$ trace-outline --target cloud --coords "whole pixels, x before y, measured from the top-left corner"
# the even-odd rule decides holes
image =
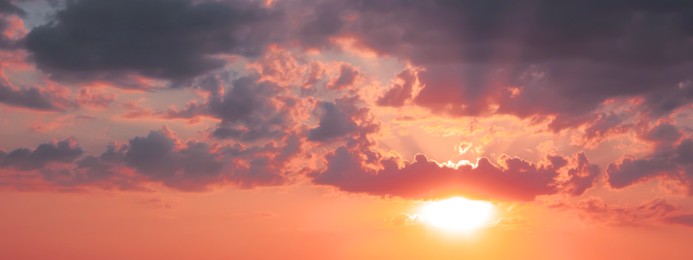
[[[598,165],[590,164],[585,154],[580,152],[577,156],[577,162],[575,168],[569,169],[568,174],[569,178],[567,182],[564,183],[564,187],[570,194],[575,196],[582,195],[585,191],[593,186],[601,172],[601,170]]]
[[[584,155],[578,155],[578,164],[567,171],[571,178],[565,182],[558,179],[567,163],[566,158],[553,157],[548,163],[538,164],[515,158],[505,157],[501,162],[501,166],[495,165],[486,158],[480,158],[475,165],[463,164],[453,166],[439,164],[420,154],[411,162],[400,162],[397,158],[384,156],[376,152],[356,146],[341,146],[325,157],[326,169],[312,173],[313,181],[317,184],[331,185],[348,192],[357,192],[383,196],[394,196],[419,199],[424,198],[438,198],[459,195],[476,198],[525,201],[532,200],[537,196],[564,192],[579,195],[592,185],[598,169],[588,163]]]
[[[177,148],[176,140],[165,132],[161,131],[153,131],[144,137],[136,137],[130,140],[128,144],[128,149],[122,155],[124,164],[136,170],[142,175],[152,180],[164,182],[166,185],[183,189],[197,189],[198,186],[204,186],[209,183],[221,182],[221,172],[223,164],[218,156],[212,152],[210,147],[206,143],[192,142],[186,143],[184,147]]]
[[[25,13],[22,9],[16,6],[9,0],[0,0],[0,13],[24,15]]]
[[[143,76],[174,81],[185,81],[222,66],[226,61],[215,56],[219,54],[230,54],[253,57],[259,55],[274,36],[262,31],[279,15],[273,10],[263,7],[257,1],[209,1],[195,2],[187,0],[126,0],[120,1],[98,0],[68,1],[64,9],[58,11],[53,20],[46,24],[33,28],[24,41],[32,59],[40,69],[50,74],[53,78],[68,81],[115,80],[133,72]]]
[[[682,135],[679,129],[675,126],[669,123],[663,123],[655,126],[648,132],[644,134],[643,139],[651,141],[657,143],[661,143],[668,144],[675,143]]]
[[[358,70],[354,67],[350,65],[346,64],[341,64],[339,71],[339,76],[327,85],[327,88],[332,89],[347,89],[352,87],[356,82],[359,76]]]
[[[377,147],[376,138],[382,126],[373,114],[389,116],[390,111],[371,113],[369,104],[403,109],[417,105],[439,114],[461,116],[511,115],[537,122],[548,119],[551,131],[577,127],[590,140],[634,130],[640,140],[652,146],[652,152],[639,158],[628,157],[610,165],[605,172],[612,188],[623,188],[656,176],[665,176],[693,188],[693,141],[679,124],[665,123],[673,112],[693,102],[692,64],[693,4],[683,1],[587,1],[560,4],[549,0],[519,1],[504,0],[354,1],[286,0],[264,5],[262,1],[124,0],[70,0],[45,24],[34,27],[21,42],[31,62],[53,79],[73,83],[115,83],[120,87],[142,88],[152,82],[188,87],[198,95],[194,101],[164,111],[158,98],[155,106],[138,106],[130,100],[140,91],[121,95],[127,118],[210,119],[218,123],[205,131],[215,140],[181,140],[168,130],[155,131],[109,146],[103,154],[86,154],[74,143],[64,151],[54,142],[56,156],[45,159],[26,148],[0,153],[2,167],[59,186],[137,187],[154,183],[181,190],[202,190],[228,184],[244,187],[284,184],[297,172],[311,172],[309,176],[316,184],[331,185],[345,191],[412,198],[447,196],[453,194],[504,200],[534,200],[537,196],[555,194],[582,195],[599,181],[601,170],[581,152],[571,157],[553,156],[534,162],[508,156],[479,158],[475,163],[441,164],[421,154],[409,162]],[[378,66],[405,65],[380,96],[363,97],[364,80],[381,77],[344,61],[327,61],[335,57],[351,59],[337,52],[347,39],[355,50],[365,50],[393,60],[377,60]],[[0,86],[0,103],[38,110],[59,110],[65,106],[49,86],[19,88],[9,83]],[[75,103],[82,106],[109,107],[117,97],[84,86],[76,91]],[[5,0],[0,0],[0,30],[14,26],[5,18],[24,15],[20,9]],[[8,70],[7,80],[23,80],[35,71]],[[289,163],[300,154],[308,163],[299,167]],[[610,109],[613,103],[625,103],[631,110]],[[552,150],[549,141],[539,144],[542,151]],[[400,131],[406,129],[384,125],[385,130]],[[235,66],[225,66],[241,57]]]
[[[677,128],[670,124],[666,123],[660,123],[642,134],[641,138],[653,144],[653,151],[648,155],[638,158],[627,157],[618,162],[609,165],[607,171],[609,184],[615,188],[623,188],[656,177],[663,176],[678,181],[688,187],[689,195],[693,195],[693,139],[689,138],[682,138],[682,134]]]
[[[255,77],[244,77],[233,81],[231,88],[222,95],[215,91],[209,99],[209,106],[211,114],[223,120],[212,135],[219,138],[236,138],[250,140],[260,138],[270,138],[279,136],[286,132],[288,128],[292,128],[293,118],[292,113],[300,103],[296,98],[286,94],[280,86],[266,81],[260,81]]]
[[[16,25],[13,23],[18,20],[13,20],[9,17],[14,16],[23,16],[26,14],[25,11],[18,7],[8,0],[0,0],[0,50],[5,49],[13,49],[17,47],[17,41],[12,36],[12,31]]]
[[[26,88],[16,89],[0,83],[0,103],[4,103],[8,105],[39,110],[44,110],[48,111],[53,110],[60,110],[52,102],[53,96],[43,92],[37,88]]]
[[[331,102],[323,102],[319,104],[319,125],[308,131],[308,140],[320,143],[331,143],[339,140],[342,145],[325,155],[323,162],[324,166],[309,173],[314,183],[334,186],[344,191],[386,196],[395,196],[407,198],[434,198],[460,195],[486,199],[517,200],[525,201],[533,200],[536,196],[561,193],[580,195],[593,186],[601,172],[598,166],[590,163],[584,153],[580,153],[573,159],[556,156],[547,156],[547,162],[535,163],[518,158],[504,157],[500,159],[500,165],[495,165],[487,158],[479,158],[475,165],[461,162],[456,165],[438,163],[421,154],[417,155],[414,161],[408,162],[378,149],[377,144],[372,138],[379,129],[380,123],[373,119],[368,108],[358,106],[359,97],[344,97]]]
[[[224,139],[233,139],[241,141],[250,141],[262,139],[271,139],[284,136],[294,131],[298,126],[298,120],[301,116],[302,112],[308,101],[299,99],[286,88],[272,82],[261,79],[259,75],[249,75],[234,79],[223,73],[214,73],[205,77],[198,83],[200,88],[209,94],[206,101],[188,103],[184,109],[173,108],[165,112],[165,118],[185,118],[189,119],[201,116],[213,117],[222,120],[213,131],[212,135],[217,138]]]
[[[68,163],[73,161],[82,155],[84,151],[79,147],[74,139],[70,138],[60,141],[40,144],[33,150],[25,148],[16,149],[9,152],[0,151],[0,167],[11,167],[23,170],[31,170],[43,167],[52,162],[59,162]]]
[[[0,171],[0,185],[27,189],[68,188],[96,188],[134,190],[142,190],[151,183],[158,183],[170,188],[183,191],[203,191],[215,186],[232,185],[246,188],[269,185],[277,185],[285,183],[291,170],[288,164],[302,149],[302,140],[295,136],[289,136],[258,146],[210,144],[194,140],[184,141],[179,139],[167,128],[157,131],[152,131],[145,136],[134,137],[125,144],[111,144],[101,155],[86,155],[73,138],[57,142],[42,144],[33,150],[22,148],[7,152],[0,151],[0,167],[13,168],[22,173],[16,174],[11,171]]]
[[[415,86],[418,82],[418,71],[411,69],[405,69],[398,74],[395,81],[392,84],[388,91],[382,96],[377,99],[377,104],[381,106],[401,107],[407,102],[412,99]]]
[[[286,172],[285,165],[300,149],[300,142],[289,137],[260,147],[244,147],[240,145],[228,146],[218,146],[196,141],[181,142],[169,131],[165,129],[161,131],[152,131],[146,136],[131,138],[127,145],[117,149],[112,148],[100,156],[102,160],[119,163],[137,171],[140,175],[150,181],[160,182],[169,187],[181,190],[195,191],[204,190],[212,186],[220,186],[228,183],[232,183],[242,187],[250,187],[266,185],[276,185],[285,182]]]
[[[594,112],[610,99],[626,97],[643,98],[642,113],[655,117],[661,117],[693,101],[693,88],[689,84],[693,63],[689,62],[693,54],[689,39],[693,32],[693,4],[687,1],[669,1],[658,3],[643,1],[601,1],[593,0],[570,3],[559,3],[548,0],[522,2],[507,0],[479,1],[397,1],[360,2],[356,1],[307,1],[316,6],[306,17],[299,35],[307,48],[328,48],[336,37],[352,37],[360,47],[372,50],[381,55],[396,57],[423,68],[419,75],[423,88],[414,98],[414,104],[445,114],[459,116],[473,116],[493,114],[510,114],[520,117],[549,116],[558,122],[552,126],[555,130],[580,125],[583,121],[567,124],[560,122]],[[402,94],[401,100],[409,94],[394,85],[388,95]]]
[[[356,96],[344,97],[337,99],[333,102],[321,102],[318,107],[319,123],[317,127],[313,128],[308,131],[308,139],[312,141],[322,142],[326,142],[338,139],[343,137],[348,139],[358,135],[363,136],[370,133],[376,132],[379,128],[378,124],[372,120],[372,116],[367,108],[361,108],[355,105],[361,100]]]

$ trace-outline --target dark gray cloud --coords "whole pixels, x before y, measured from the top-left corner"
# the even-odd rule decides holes
[[[144,137],[135,137],[129,141],[128,148],[123,157],[125,165],[137,170],[140,174],[154,181],[160,181],[169,186],[185,190],[194,190],[201,189],[212,183],[220,183],[222,179],[222,168],[223,164],[219,155],[212,152],[210,146],[204,143],[194,142],[187,143],[183,149],[176,149],[175,139],[160,131],[153,131]]]
[[[117,165],[102,158],[89,155],[78,160],[68,167],[44,167],[39,170],[39,176],[44,180],[60,189],[64,189],[77,190],[77,187],[90,186],[94,186],[109,189],[132,190],[142,189],[138,183],[136,176],[127,176],[122,174],[118,174]]]
[[[317,112],[319,115],[319,125],[308,131],[308,139],[312,141],[325,142],[336,140],[341,138],[352,139],[359,136],[363,137],[370,133],[376,132],[379,128],[378,124],[374,122],[372,116],[367,108],[359,107],[355,104],[361,100],[355,96],[353,97],[345,97],[337,99],[333,102],[322,102],[318,105]]]
[[[238,79],[232,82],[232,86],[221,96],[218,91],[214,91],[208,101],[211,114],[223,120],[212,135],[219,138],[232,138],[250,140],[261,138],[271,138],[280,136],[292,128],[292,111],[298,106],[299,100],[283,93],[285,89],[273,83],[265,81],[261,81],[256,77],[252,76]]]
[[[677,180],[688,188],[689,195],[693,195],[693,139],[689,138],[682,138],[682,134],[677,128],[670,124],[666,123],[661,123],[641,134],[641,139],[651,142],[654,148],[651,154],[640,158],[626,158],[620,161],[609,165],[607,171],[609,184],[615,188],[623,188],[646,180],[654,177],[665,176],[670,179]]]
[[[245,188],[269,185],[277,185],[285,183],[291,170],[286,165],[302,151],[302,139],[297,136],[286,136],[274,141],[257,146],[208,144],[204,142],[192,141],[182,142],[168,129],[157,131],[151,131],[148,135],[132,138],[125,144],[112,144],[100,155],[86,155],[73,139],[68,139],[58,142],[42,144],[33,150],[22,148],[8,152],[0,151],[0,168],[13,168],[18,171],[0,171],[0,186],[29,189],[33,187],[68,189],[87,188],[91,187],[108,189],[143,190],[147,183],[160,183],[173,189],[185,191],[203,191],[213,186],[232,185]]]
[[[38,88],[29,88],[15,89],[0,83],[0,102],[9,105],[39,110],[59,110],[51,101],[54,98],[49,95],[41,92]]]
[[[219,54],[234,54],[246,56],[257,56],[263,51],[267,43],[275,36],[267,29],[278,15],[272,10],[262,7],[259,1],[128,0],[118,1],[100,0],[67,1],[66,7],[58,12],[50,23],[32,29],[24,40],[33,60],[41,70],[49,73],[56,79],[76,81],[93,80],[115,80],[129,73],[176,81],[187,80],[222,66],[226,61],[212,56]]]
[[[572,118],[592,112],[606,99],[624,97],[644,97],[645,114],[659,117],[693,101],[693,89],[688,82],[693,68],[693,44],[688,40],[693,33],[693,5],[689,0],[645,1],[597,0],[560,2],[547,0],[515,1],[510,0],[412,1],[387,0],[383,1],[318,1],[315,10],[306,17],[302,36],[307,47],[313,48],[327,45],[336,36],[355,37],[360,44],[381,54],[406,60],[425,68],[418,77],[425,86],[415,99],[415,103],[441,113],[463,116],[473,116],[494,113],[513,114],[521,117],[555,115],[557,122],[551,128],[558,129],[574,126],[585,121],[566,122]]]
[[[21,148],[13,150],[9,152],[0,151],[0,167],[11,167],[23,170],[30,170],[42,168],[48,164],[54,162],[69,163],[80,157],[83,153],[83,150],[79,147],[74,139],[66,139],[61,141],[49,143],[44,143],[39,145],[34,149]]]
[[[562,184],[565,186],[563,188],[572,195],[576,196],[581,195],[588,189],[592,187],[595,183],[597,181],[597,177],[601,175],[601,170],[599,166],[594,164],[590,164],[587,156],[583,153],[579,153],[577,156],[577,162],[574,168],[569,169],[568,172],[569,180]]]
[[[23,10],[12,3],[12,1],[8,0],[0,0],[0,13],[11,14],[23,15],[25,14],[24,10]]]
[[[168,118],[194,118],[200,116],[210,116],[222,120],[212,134],[215,138],[249,141],[261,139],[272,139],[280,137],[292,132],[297,125],[295,121],[295,115],[302,105],[301,100],[290,94],[286,88],[268,81],[262,81],[258,75],[250,75],[233,80],[223,73],[215,73],[202,78],[197,86],[209,92],[209,98],[204,102],[192,102],[182,109],[171,109],[163,115]]]
[[[660,143],[669,144],[674,143],[679,140],[682,135],[681,131],[675,126],[671,124],[667,123],[663,123],[657,125],[643,135],[643,139],[651,141],[656,143]]]

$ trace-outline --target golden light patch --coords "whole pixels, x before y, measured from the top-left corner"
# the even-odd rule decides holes
[[[428,202],[419,209],[416,218],[423,223],[430,226],[447,231],[454,232],[468,232],[493,225],[496,217],[494,205],[491,202],[470,200],[462,197],[453,197],[443,200]]]

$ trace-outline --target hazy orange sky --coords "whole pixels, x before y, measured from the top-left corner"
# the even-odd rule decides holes
[[[0,259],[693,259],[693,76],[693,1],[648,1],[377,0],[217,0],[0,0]],[[493,212],[486,218],[482,208],[435,203],[470,199]],[[484,222],[462,231],[450,227],[480,216]],[[430,205],[446,205],[431,214]]]

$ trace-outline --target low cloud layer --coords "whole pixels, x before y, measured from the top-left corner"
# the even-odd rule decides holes
[[[42,187],[45,183],[64,188],[84,188],[93,187],[127,189],[143,189],[149,183],[159,183],[174,189],[186,191],[200,191],[226,184],[231,184],[242,187],[252,187],[260,185],[278,185],[286,182],[288,173],[286,167],[288,162],[301,150],[295,140],[289,137],[261,147],[223,146],[190,140],[186,142],[178,139],[174,134],[165,128],[159,131],[152,131],[145,136],[134,137],[125,144],[112,144],[99,156],[87,155],[83,157],[83,151],[73,138],[58,142],[42,144],[33,150],[22,148],[6,152],[0,151],[0,167],[5,168],[0,179],[5,180],[4,185],[27,188],[34,187]]]
[[[594,184],[594,178],[599,172],[597,167],[589,164],[583,154],[578,156],[578,165],[567,167],[567,159],[562,157],[549,157],[549,162],[545,164],[536,164],[517,158],[506,158],[501,162],[503,166],[494,165],[486,158],[479,159],[474,166],[466,164],[454,166],[442,165],[430,160],[423,155],[418,155],[413,162],[401,162],[395,158],[388,158],[373,152],[365,152],[346,147],[340,147],[326,157],[326,170],[313,173],[315,183],[333,185],[344,191],[365,193],[375,195],[411,198],[441,198],[457,195],[483,199],[529,201],[540,195],[547,195],[561,193],[570,193],[578,196]],[[559,180],[563,169],[568,169],[569,179],[565,181]]]
[[[29,170],[41,168],[52,162],[57,162],[70,163],[82,155],[84,151],[79,147],[74,139],[66,139],[61,141],[41,144],[34,149],[20,148],[8,152],[0,151],[0,167],[10,167],[22,170]]]

